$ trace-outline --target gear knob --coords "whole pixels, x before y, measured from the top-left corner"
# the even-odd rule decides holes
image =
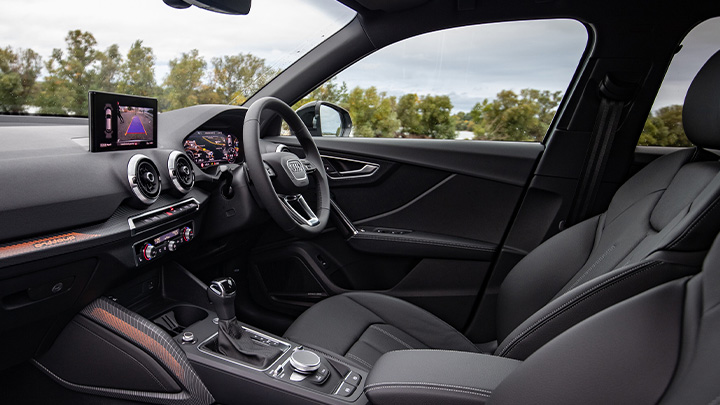
[[[236,284],[234,280],[229,277],[214,279],[207,290],[209,299],[212,303],[218,315],[219,320],[230,320],[236,317],[234,304],[236,291]]]

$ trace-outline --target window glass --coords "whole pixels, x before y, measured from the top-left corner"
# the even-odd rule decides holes
[[[682,124],[682,107],[686,93],[692,80],[706,61],[720,48],[718,40],[720,33],[720,18],[714,18],[704,22],[693,29],[684,39],[680,51],[676,54],[671,63],[657,95],[650,114],[646,122],[639,140],[638,144],[645,146],[666,146],[679,147],[692,145],[685,135]]]
[[[348,68],[300,101],[296,106],[315,100],[323,100],[339,104],[350,112],[353,122],[352,136],[412,138],[527,141],[542,141],[565,91],[575,71],[588,39],[587,31],[581,23],[573,20],[543,20],[487,24],[450,29],[417,36],[383,48]]]

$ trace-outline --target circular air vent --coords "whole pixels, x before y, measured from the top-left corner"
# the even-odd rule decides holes
[[[190,191],[194,184],[195,176],[191,161],[186,155],[178,151],[173,151],[169,156],[167,165],[170,177],[174,186],[180,193],[184,194]]]
[[[137,200],[144,204],[149,205],[155,202],[160,195],[161,187],[161,181],[159,172],[153,161],[146,156],[139,154],[132,156],[128,164],[128,180],[132,191]]]

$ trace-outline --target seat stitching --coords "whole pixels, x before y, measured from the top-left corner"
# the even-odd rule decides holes
[[[397,237],[385,237],[374,235],[363,234],[357,239],[372,239],[377,240],[399,242],[415,244],[426,244],[447,247],[453,247],[490,252],[494,252],[496,249],[463,243],[451,242],[442,242],[424,239],[419,240]]]
[[[661,263],[656,261],[638,265],[619,274],[592,288],[582,292],[532,324],[512,339],[499,353],[500,356],[505,356],[516,347],[519,342],[523,340],[546,324],[551,320],[557,317],[560,313],[570,309],[586,299],[591,297],[609,287],[615,284],[618,279],[630,273],[638,274],[643,271],[648,270],[660,264]]]
[[[608,254],[615,249],[616,245],[613,244],[607,251],[605,251],[587,270],[567,289],[570,290],[573,288],[592,270],[599,264],[603,261]]]
[[[692,224],[688,229],[674,241],[669,244],[668,248],[672,249],[684,240],[699,223],[713,210],[718,206],[720,199],[716,198],[711,206],[706,209]]]
[[[366,361],[351,353],[347,353],[346,356],[359,362],[365,365],[371,369],[372,369],[372,365]]]
[[[478,353],[477,347],[463,334],[443,320],[428,311],[424,310],[425,314],[429,316],[433,319],[446,326],[457,333],[467,343],[475,349],[475,353]],[[384,323],[389,324],[386,320],[374,311],[373,311],[348,295],[344,296],[362,307],[366,309],[381,319]],[[427,346],[427,347],[431,347],[417,337],[409,333],[394,325],[393,325],[405,333],[411,336]],[[417,307],[417,308],[422,310],[421,308]]]
[[[462,389],[472,391],[476,391],[484,393],[489,395],[493,392],[490,390],[481,388],[465,386],[449,384],[440,383],[424,382],[382,382],[378,383],[366,385],[366,390],[382,386],[400,386],[404,385],[423,386],[434,386],[450,388]]]
[[[445,391],[468,394],[485,397],[489,397],[491,395],[483,392],[469,391],[470,390],[453,389],[441,387],[431,387],[427,386],[411,385],[401,386],[390,386],[376,387],[364,390],[366,394],[372,391],[384,389],[404,389],[424,389]]]
[[[394,335],[387,331],[380,328],[377,324],[373,324],[368,328],[375,329],[386,335],[404,346],[409,349],[414,349],[414,347],[413,347]]]
[[[77,325],[84,329],[89,333],[95,336],[102,341],[106,343],[136,363],[144,370],[148,373],[153,380],[163,389],[167,391],[169,390],[147,367],[138,360],[128,353],[113,343],[107,340],[93,331],[78,322],[73,322]]]

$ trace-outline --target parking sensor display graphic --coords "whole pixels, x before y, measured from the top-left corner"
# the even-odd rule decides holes
[[[146,141],[152,141],[154,137],[153,130],[153,118],[154,110],[151,108],[118,105],[117,112],[118,144],[129,142]]]
[[[90,150],[95,152],[153,148],[157,147],[157,120],[158,114],[157,99],[137,96],[89,91],[90,144]]]

